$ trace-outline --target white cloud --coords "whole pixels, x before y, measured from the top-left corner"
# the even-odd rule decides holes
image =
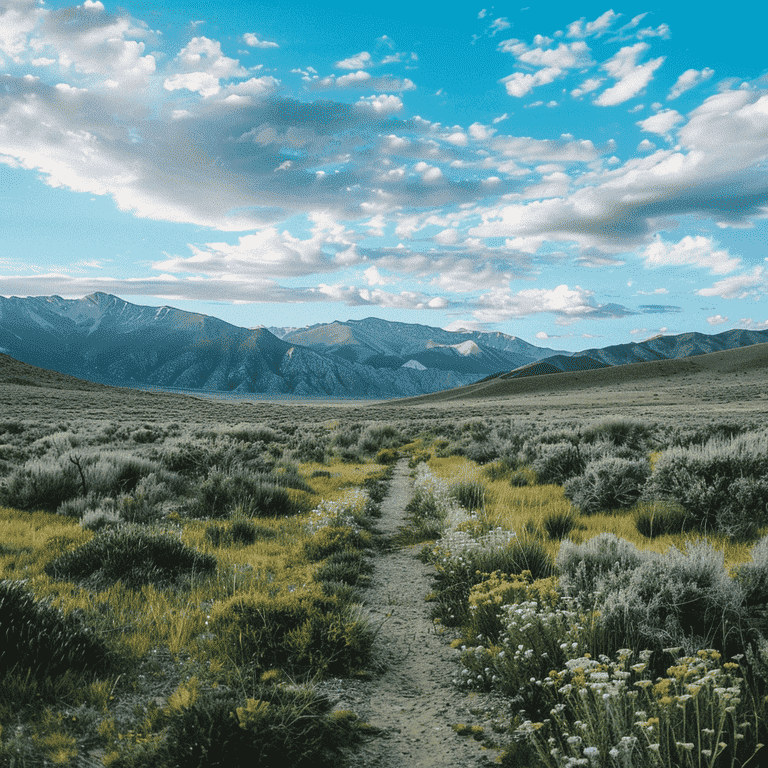
[[[21,62],[21,54],[28,48],[28,38],[45,13],[36,0],[11,0],[5,4],[0,25],[0,52],[4,53],[17,62]]]
[[[562,70],[550,67],[539,70],[532,74],[519,72],[515,72],[499,81],[505,84],[508,95],[518,98],[525,96],[532,90],[537,87],[551,83],[562,74]]]
[[[511,23],[505,18],[501,17],[494,20],[490,26],[492,36],[511,27]]]
[[[647,139],[643,139],[637,147],[637,151],[640,152],[645,153],[654,151],[656,149],[656,145],[652,142]]]
[[[673,100],[679,97],[683,93],[694,87],[700,83],[712,77],[714,70],[709,68],[704,68],[703,70],[689,69],[684,72],[680,75],[667,96],[667,100]]]
[[[370,110],[378,114],[384,115],[393,114],[403,109],[403,100],[398,96],[386,94],[382,94],[378,96],[361,97],[356,106],[363,109]]]
[[[280,47],[277,43],[260,39],[255,33],[246,33],[242,36],[244,41],[248,46],[261,49],[276,48]]]
[[[372,62],[371,54],[367,51],[363,51],[351,57],[336,62],[335,66],[340,69],[357,70],[371,66]]]
[[[729,321],[729,317],[724,317],[719,314],[706,318],[707,323],[714,326],[723,324]]]
[[[186,74],[177,74],[165,79],[163,86],[166,90],[172,92],[177,90],[184,89],[198,93],[205,98],[218,94],[221,90],[218,77],[205,72],[195,72]]]
[[[332,75],[312,82],[312,89],[317,90],[324,90],[354,88],[364,88],[380,92],[395,91],[399,92],[413,90],[417,87],[409,78],[401,79],[389,76],[378,77],[374,78],[368,72],[361,70],[338,77]]]
[[[755,321],[750,318],[743,318],[739,321],[740,325],[748,329],[757,330],[764,330],[768,329],[768,319],[761,322]]]
[[[740,258],[731,256],[726,250],[716,250],[711,239],[703,236],[686,236],[677,243],[670,243],[663,240],[657,235],[653,242],[647,246],[643,253],[646,267],[662,267],[674,265],[688,265],[696,267],[709,269],[711,274],[727,274],[736,270],[741,266]]]
[[[723,279],[714,283],[711,287],[698,290],[697,294],[703,296],[717,296],[724,299],[740,299],[751,298],[758,299],[768,294],[768,274],[762,266],[756,266],[752,271]]]
[[[680,122],[684,120],[683,116],[675,110],[671,109],[665,109],[643,120],[636,123],[643,131],[657,134],[662,136],[667,134]]]
[[[592,92],[601,86],[604,81],[604,78],[588,78],[578,88],[571,90],[571,97],[577,98],[587,93]]]
[[[623,47],[610,59],[603,64],[602,68],[614,79],[618,81],[615,85],[605,90],[595,99],[594,103],[599,106],[612,106],[625,102],[642,91],[652,79],[654,73],[664,61],[664,57],[660,57],[643,64],[638,64],[637,60],[650,47],[645,43],[638,43],[632,46]]]
[[[551,313],[566,321],[577,320],[586,316],[599,317],[611,317],[622,316],[630,313],[624,308],[596,304],[593,293],[578,286],[571,289],[566,285],[560,285],[553,289],[525,289],[513,294],[508,288],[495,289],[481,296],[476,303],[473,315],[482,322],[492,323],[510,319],[545,313]]]
[[[238,60],[227,57],[221,51],[221,42],[202,37],[195,37],[178,53],[176,60],[182,69],[194,73],[205,73],[219,79],[247,76],[247,72],[240,64]]]
[[[584,20],[583,18],[568,25],[567,30],[568,37],[574,38],[575,37],[599,36],[606,32],[613,22],[621,16],[621,14],[617,14],[612,10],[608,10],[596,19],[584,25]]]

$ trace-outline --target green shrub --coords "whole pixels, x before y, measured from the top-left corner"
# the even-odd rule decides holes
[[[370,575],[374,567],[364,553],[356,549],[344,549],[332,553],[321,565],[315,575],[315,580],[321,582],[342,582],[351,586],[363,587],[370,582]]]
[[[764,637],[768,637],[768,536],[763,536],[751,549],[751,562],[741,564],[734,569],[734,575],[742,590],[744,610],[752,627],[760,631]]]
[[[511,473],[517,466],[516,461],[512,460],[508,457],[503,457],[491,463],[487,464],[483,468],[481,472],[481,476],[491,481],[508,479]]]
[[[304,553],[308,560],[312,562],[323,560],[335,553],[351,549],[362,550],[370,548],[373,540],[369,532],[346,526],[327,525],[320,528],[304,545]]]
[[[577,523],[574,515],[568,512],[554,512],[547,515],[543,521],[543,526],[544,530],[551,540],[562,540],[575,528]]]
[[[532,469],[525,467],[514,470],[512,470],[509,475],[509,482],[512,487],[526,487],[535,484],[537,480],[536,474]]]
[[[587,456],[580,450],[579,446],[568,442],[561,442],[552,444],[544,444],[539,446],[538,455],[533,461],[532,466],[538,482],[544,484],[556,484],[561,485],[572,477],[582,474],[587,464]]]
[[[395,464],[399,458],[399,452],[397,449],[389,448],[380,449],[376,454],[376,462],[380,464]]]
[[[586,443],[593,443],[603,441],[607,441],[618,447],[625,447],[634,451],[641,451],[646,449],[652,440],[652,430],[647,423],[625,418],[610,418],[590,425],[582,432],[582,440]]]
[[[201,553],[182,543],[177,536],[167,533],[154,532],[140,526],[125,525],[100,532],[89,541],[46,564],[45,573],[53,578],[84,582],[96,588],[120,582],[133,589],[151,583],[162,585],[174,583],[190,575],[212,573],[216,568],[216,559],[211,555]]]
[[[226,688],[202,692],[191,705],[182,709],[169,720],[166,749],[168,765],[174,768],[244,768],[249,765],[264,768],[310,768],[337,765],[340,758],[340,750],[358,741],[363,730],[351,712],[331,712],[331,703],[308,686],[270,686],[262,685],[253,690],[247,699]]]
[[[71,614],[66,615],[46,602],[38,601],[18,582],[0,580],[0,678],[12,673],[24,676],[28,675],[39,681],[60,676],[68,672],[102,672],[108,669],[110,663],[108,651],[103,641]]]
[[[705,445],[686,448],[673,448],[663,452],[655,466],[644,493],[646,499],[674,500],[683,507],[690,517],[692,525],[702,531],[720,531],[735,537],[749,537],[754,535],[758,526],[768,521],[768,432],[743,434],[729,441],[714,440]]]
[[[213,470],[200,485],[198,491],[198,497],[192,507],[191,514],[204,517],[226,517],[236,508],[244,515],[250,517],[291,515],[298,512],[299,508],[286,487],[277,484],[277,475],[262,476],[240,471],[225,472]]]
[[[19,467],[0,483],[0,505],[23,510],[42,510],[54,512],[63,502],[85,493],[76,467],[72,464],[59,459],[54,461],[38,459],[27,461],[23,467]]]
[[[370,656],[373,634],[366,622],[336,597],[326,595],[318,583],[272,596],[254,593],[237,595],[222,603],[215,605],[211,614],[211,629],[235,663],[252,666],[261,670],[280,668],[295,674],[347,674],[366,665]]]
[[[639,504],[634,517],[637,531],[648,538],[654,538],[659,536],[680,534],[690,528],[689,516],[682,507],[674,502],[656,501],[658,502],[643,502]]]
[[[473,511],[483,509],[485,505],[485,487],[480,481],[471,481],[452,484],[449,489],[449,495],[463,508],[469,511]]]
[[[584,472],[579,476],[568,479],[564,485],[565,496],[584,514],[593,514],[598,512],[629,508],[638,500],[651,470],[647,461],[632,460],[612,457],[595,460],[586,465]]]

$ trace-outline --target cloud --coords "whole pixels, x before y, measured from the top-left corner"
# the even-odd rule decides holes
[[[480,297],[474,305],[473,316],[482,322],[495,323],[510,319],[545,313],[554,314],[562,320],[571,321],[581,319],[588,316],[594,318],[615,318],[635,314],[630,310],[619,305],[611,304],[600,305],[595,302],[593,293],[578,286],[571,289],[566,285],[560,285],[553,289],[525,289],[513,294],[509,289],[496,289]]]
[[[612,10],[608,10],[592,22],[584,23],[584,18],[569,24],[567,28],[567,35],[572,38],[577,37],[600,36],[606,32],[613,22],[621,16],[621,14],[617,14]]]
[[[415,90],[415,84],[408,78],[400,79],[392,76],[372,77],[367,71],[359,70],[339,77],[333,75],[313,81],[311,86],[313,90],[322,90],[345,89],[364,88],[380,92],[393,91],[400,92],[404,91]]]
[[[356,286],[332,285],[320,284],[317,288],[311,289],[311,293],[316,293],[330,301],[345,303],[349,306],[356,306],[373,305],[389,308],[413,310],[432,309],[446,309],[451,303],[443,297],[432,297],[418,292],[404,291],[397,293],[388,292],[378,289],[361,288]]]
[[[154,270],[174,274],[189,273],[218,278],[228,277],[233,280],[245,280],[253,278],[306,276],[313,273],[334,271],[360,260],[354,252],[354,246],[344,229],[338,226],[327,228],[319,225],[311,238],[304,240],[294,237],[287,231],[280,232],[274,227],[267,227],[255,233],[240,237],[237,245],[220,242],[207,244],[201,247],[190,245],[193,255],[187,258],[174,257],[152,264]],[[334,258],[341,253],[338,261]]]
[[[605,80],[602,78],[587,78],[578,88],[571,90],[571,95],[573,98],[577,98],[587,93],[592,92],[600,87]]]
[[[707,323],[714,326],[723,324],[728,322],[730,318],[718,314],[713,316],[706,318]]]
[[[674,265],[688,265],[696,267],[709,269],[711,274],[726,274],[734,271],[741,266],[740,258],[731,256],[726,250],[715,250],[712,240],[703,236],[687,236],[675,244],[663,241],[659,235],[643,252],[646,267],[653,268]]]
[[[742,299],[751,298],[758,299],[768,295],[768,274],[763,266],[757,266],[750,272],[722,279],[714,283],[711,287],[698,290],[697,294],[703,296],[715,296],[725,299]]]
[[[679,97],[683,93],[694,87],[700,83],[712,77],[714,70],[709,68],[704,68],[703,70],[689,69],[684,72],[680,75],[667,96],[667,100],[673,100]]]
[[[358,70],[372,65],[371,53],[364,51],[351,57],[338,61],[335,65],[338,69]]]
[[[768,319],[761,322],[755,321],[749,318],[742,318],[738,323],[745,328],[753,330],[764,330],[768,329]]]
[[[277,43],[260,39],[255,33],[246,33],[242,36],[244,41],[248,46],[261,49],[276,48],[280,47]]]
[[[636,123],[643,131],[654,133],[660,135],[666,135],[680,122],[685,119],[676,110],[668,109],[659,112],[642,121]]]
[[[587,66],[591,63],[588,47],[582,40],[571,44],[560,43],[556,48],[530,48],[524,43],[513,39],[500,43],[499,50],[513,54],[521,65],[529,67],[541,67],[535,73],[516,72],[498,81],[504,83],[508,94],[514,97],[521,98],[537,87],[551,83],[568,69]]]
[[[373,111],[377,114],[384,115],[393,114],[403,109],[403,100],[398,96],[382,94],[378,96],[361,97],[356,106],[361,109]]]
[[[599,106],[614,106],[630,99],[642,91],[652,79],[654,73],[664,61],[664,57],[660,57],[643,64],[638,64],[637,60],[650,47],[645,43],[638,43],[634,45],[621,48],[613,57],[604,63],[602,67],[613,79],[617,81],[615,85],[605,90],[592,102]]]
[[[678,129],[680,147],[629,160],[616,168],[591,176],[589,185],[582,186],[566,197],[526,203],[508,202],[484,210],[481,223],[469,230],[471,237],[509,237],[514,247],[537,247],[546,240],[577,243],[584,247],[595,247],[608,252],[624,252],[628,249],[648,246],[656,232],[656,222],[690,214],[707,217],[722,226],[748,225],[753,217],[763,216],[768,198],[768,179],[762,167],[768,155],[768,93],[738,90],[725,92],[711,97],[689,114],[688,122]],[[600,154],[591,146],[595,157]]]

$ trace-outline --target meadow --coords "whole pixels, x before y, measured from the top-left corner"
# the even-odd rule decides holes
[[[424,606],[460,656],[454,684],[463,691],[493,693],[502,702],[485,739],[500,763],[511,766],[759,766],[765,734],[768,608],[768,437],[762,425],[763,397],[750,378],[710,387],[700,378],[622,386],[559,391],[555,386],[490,401],[398,403],[230,402],[73,384],[69,378],[36,379],[16,373],[0,385],[0,671],[0,766],[197,766],[354,764],[355,743],[376,737],[356,712],[337,708],[322,692],[321,680],[377,678],[376,633],[361,608],[382,542],[375,524],[394,461],[408,460],[415,483],[410,526],[397,538],[434,567],[434,589]]]

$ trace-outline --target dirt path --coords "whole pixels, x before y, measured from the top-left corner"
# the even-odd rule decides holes
[[[458,652],[449,648],[429,617],[429,606],[424,599],[431,589],[430,568],[416,559],[417,547],[394,548],[376,558],[372,586],[366,591],[365,602],[373,625],[379,628],[376,640],[376,653],[384,668],[372,681],[349,686],[339,680],[336,695],[342,699],[337,706],[347,706],[382,732],[353,753],[351,764],[365,768],[468,768],[491,765],[497,753],[485,749],[477,741],[457,735],[451,726],[458,723],[489,725],[468,711],[482,702],[457,690],[452,681],[456,677]],[[396,467],[387,498],[381,504],[382,515],[378,527],[388,539],[407,523],[405,508],[413,493],[406,461],[402,460]]]

